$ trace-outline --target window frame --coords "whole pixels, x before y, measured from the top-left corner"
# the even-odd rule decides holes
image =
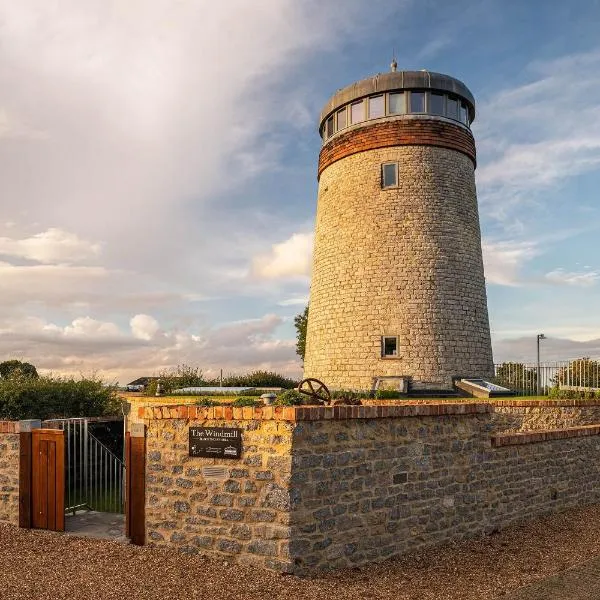
[[[402,90],[403,91],[396,91],[390,92],[386,94],[386,116],[393,116],[404,115],[408,114],[406,105],[407,99],[407,95],[406,91]],[[391,96],[395,96],[397,95],[401,97],[402,112],[391,112],[390,105],[391,107]]]
[[[380,339],[380,353],[382,359],[396,359],[400,358],[400,340],[398,335],[382,335]],[[395,354],[385,354],[385,347],[387,339],[391,339],[395,340]]]
[[[387,161],[382,163],[381,164],[380,179],[381,189],[384,190],[390,189],[394,189],[398,188],[399,184],[399,163],[396,161]],[[395,184],[385,185],[385,177],[384,175],[385,171],[384,167],[388,166],[393,164],[395,171]]]
[[[427,93],[427,104],[426,106],[427,110],[427,114],[434,116],[446,116],[446,106],[447,94],[437,91],[431,91]],[[439,113],[433,112],[432,106],[433,104],[432,100],[433,96],[438,96],[442,98],[441,112]]]
[[[461,100],[456,96],[449,94],[446,97],[446,117],[454,121],[460,122],[460,112]],[[452,102],[456,104],[456,116],[451,116],[449,112],[450,110],[450,103]]]
[[[408,104],[407,108],[409,109],[407,114],[427,114],[427,90],[421,90],[417,89],[415,90],[410,90],[410,95],[408,99]],[[419,111],[412,111],[412,102],[413,94],[421,94],[423,98],[422,106],[423,110]]]
[[[388,115],[386,113],[386,109],[385,94],[384,93],[380,94],[373,95],[368,97],[367,118],[366,120],[372,120],[380,118],[384,118]],[[381,98],[382,104],[382,114],[378,116],[371,116],[371,101],[376,98]]]
[[[330,115],[327,119],[325,123],[325,138],[328,139],[334,135],[335,131],[335,119],[334,115]]]
[[[348,114],[347,105],[342,108],[336,111],[335,121],[335,125],[336,131],[340,131],[348,127]],[[342,113],[344,116],[345,123],[342,128],[339,125],[339,118]]]
[[[350,103],[350,125],[355,125],[364,122],[368,120],[367,116],[366,107],[368,98],[365,97],[358,100]],[[362,117],[359,121],[354,121],[353,116],[353,107],[361,104],[362,108]]]

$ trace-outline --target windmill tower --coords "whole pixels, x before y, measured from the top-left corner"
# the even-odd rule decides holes
[[[475,143],[470,127],[475,117],[475,100],[465,84],[449,76],[425,71],[397,71],[394,60],[391,72],[359,81],[337,92],[322,110],[319,129],[323,142],[318,168],[319,187],[304,376],[318,378],[333,388],[369,390],[388,378],[406,378],[415,389],[450,389],[455,377],[492,377],[493,367],[474,172],[476,165]]]

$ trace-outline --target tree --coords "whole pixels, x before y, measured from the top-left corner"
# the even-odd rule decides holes
[[[600,361],[592,360],[587,356],[582,358],[573,360],[569,362],[568,366],[559,368],[553,381],[557,386],[580,387],[585,387],[596,388],[600,387]]]
[[[523,363],[513,362],[505,362],[496,368],[495,380],[498,384],[518,392],[532,394],[536,392],[537,388],[537,372],[535,368],[527,368]]]
[[[298,315],[294,318],[294,323],[297,333],[296,352],[301,358],[303,362],[305,357],[306,339],[307,325],[308,321],[309,305],[307,305],[302,313]]]
[[[14,359],[12,360],[8,360],[0,363],[0,378],[7,379],[16,377],[35,378],[39,377],[35,366],[29,363]]]
[[[227,374],[223,379],[223,385],[226,387],[279,387],[287,389],[294,388],[298,383],[294,380],[274,372],[261,370],[257,370],[243,375]],[[219,380],[215,380],[213,385],[219,385]]]
[[[170,369],[164,369],[158,373],[155,379],[151,380],[146,387],[144,391],[146,395],[154,396],[156,392],[159,379],[160,381],[162,393],[168,394],[175,389],[189,387],[200,387],[207,384],[201,369],[184,364],[180,364]]]

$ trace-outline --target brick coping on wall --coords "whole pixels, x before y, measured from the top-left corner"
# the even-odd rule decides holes
[[[233,407],[225,406],[213,407],[191,406],[152,406],[138,408],[138,418],[145,419],[237,420],[259,420],[306,421],[387,418],[462,415],[491,413],[493,409],[488,403],[451,403],[446,402],[435,404],[344,406],[324,407],[326,406],[274,407]]]
[[[514,398],[510,399],[490,399],[489,403],[494,406],[503,407],[583,407],[600,406],[600,398],[594,399],[559,399],[533,400]]]
[[[591,425],[569,428],[518,433],[500,434],[492,436],[491,441],[493,447],[498,447],[519,445],[571,438],[600,435],[600,424],[598,425]]]
[[[0,421],[0,433],[19,433],[19,423],[16,421]]]

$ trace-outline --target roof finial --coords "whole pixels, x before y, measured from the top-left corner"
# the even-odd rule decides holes
[[[391,68],[391,72],[396,72],[397,70],[397,62],[395,56],[395,50],[393,47],[393,53],[392,51],[393,56],[392,61],[390,66]]]

